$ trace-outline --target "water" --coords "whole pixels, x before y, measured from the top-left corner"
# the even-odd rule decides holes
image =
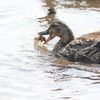
[[[50,50],[52,50],[53,46],[57,42],[58,38],[56,38],[43,47],[44,46],[39,46],[34,43],[34,37],[36,37],[38,32],[48,28],[48,27],[52,21],[58,19],[62,20],[68,24],[72,29],[76,37],[80,36],[87,33],[99,30],[100,16],[100,1],[98,0],[93,1],[89,0],[84,1],[66,0],[39,0],[4,0],[0,2],[0,100],[66,100],[64,99],[71,100],[100,100],[100,64],[91,64],[79,62],[72,62],[62,59],[54,58]],[[57,13],[48,15],[48,11],[49,7],[54,8]]]

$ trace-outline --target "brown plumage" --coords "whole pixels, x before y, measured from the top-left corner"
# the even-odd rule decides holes
[[[40,32],[37,34],[42,35],[50,35],[48,39],[47,38],[46,43],[56,36],[60,37],[60,39],[56,44],[53,49],[53,52],[55,56],[61,55],[68,58],[72,58],[76,60],[78,59],[83,60],[89,60],[95,62],[100,62],[100,31],[98,31],[87,34],[75,39],[72,31],[66,24],[60,21],[54,21],[47,30],[43,32]]]

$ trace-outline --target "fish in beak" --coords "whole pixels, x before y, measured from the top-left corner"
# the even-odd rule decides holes
[[[49,36],[45,42],[44,44],[45,44],[51,40],[56,37],[57,36],[55,36],[52,34],[48,33],[47,29],[46,31],[39,32],[38,35],[49,35]]]

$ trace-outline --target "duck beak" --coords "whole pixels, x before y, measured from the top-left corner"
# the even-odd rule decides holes
[[[49,35],[48,31],[47,30],[45,31],[39,32],[38,35]]]
[[[38,35],[49,35],[49,36],[46,41],[45,44],[51,40],[55,37],[57,36],[53,36],[53,34],[48,33],[47,29],[46,31],[40,32],[39,31]]]
[[[57,36],[53,36],[53,34],[50,34],[46,41],[46,43],[50,41],[51,40]]]

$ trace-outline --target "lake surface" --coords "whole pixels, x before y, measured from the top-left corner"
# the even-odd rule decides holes
[[[98,0],[61,0],[1,0],[0,3],[0,100],[100,100],[100,64],[87,63],[77,62],[73,62],[58,58],[53,57],[52,52],[51,52],[53,47],[58,40],[58,38],[56,38],[45,45],[41,46],[34,42],[34,37],[38,36],[37,33],[48,28],[48,27],[52,21],[58,19],[63,21],[68,24],[73,31],[76,38],[84,34],[95,31],[100,30],[100,1]],[[55,9],[56,13],[52,14],[48,14],[49,7]]]

